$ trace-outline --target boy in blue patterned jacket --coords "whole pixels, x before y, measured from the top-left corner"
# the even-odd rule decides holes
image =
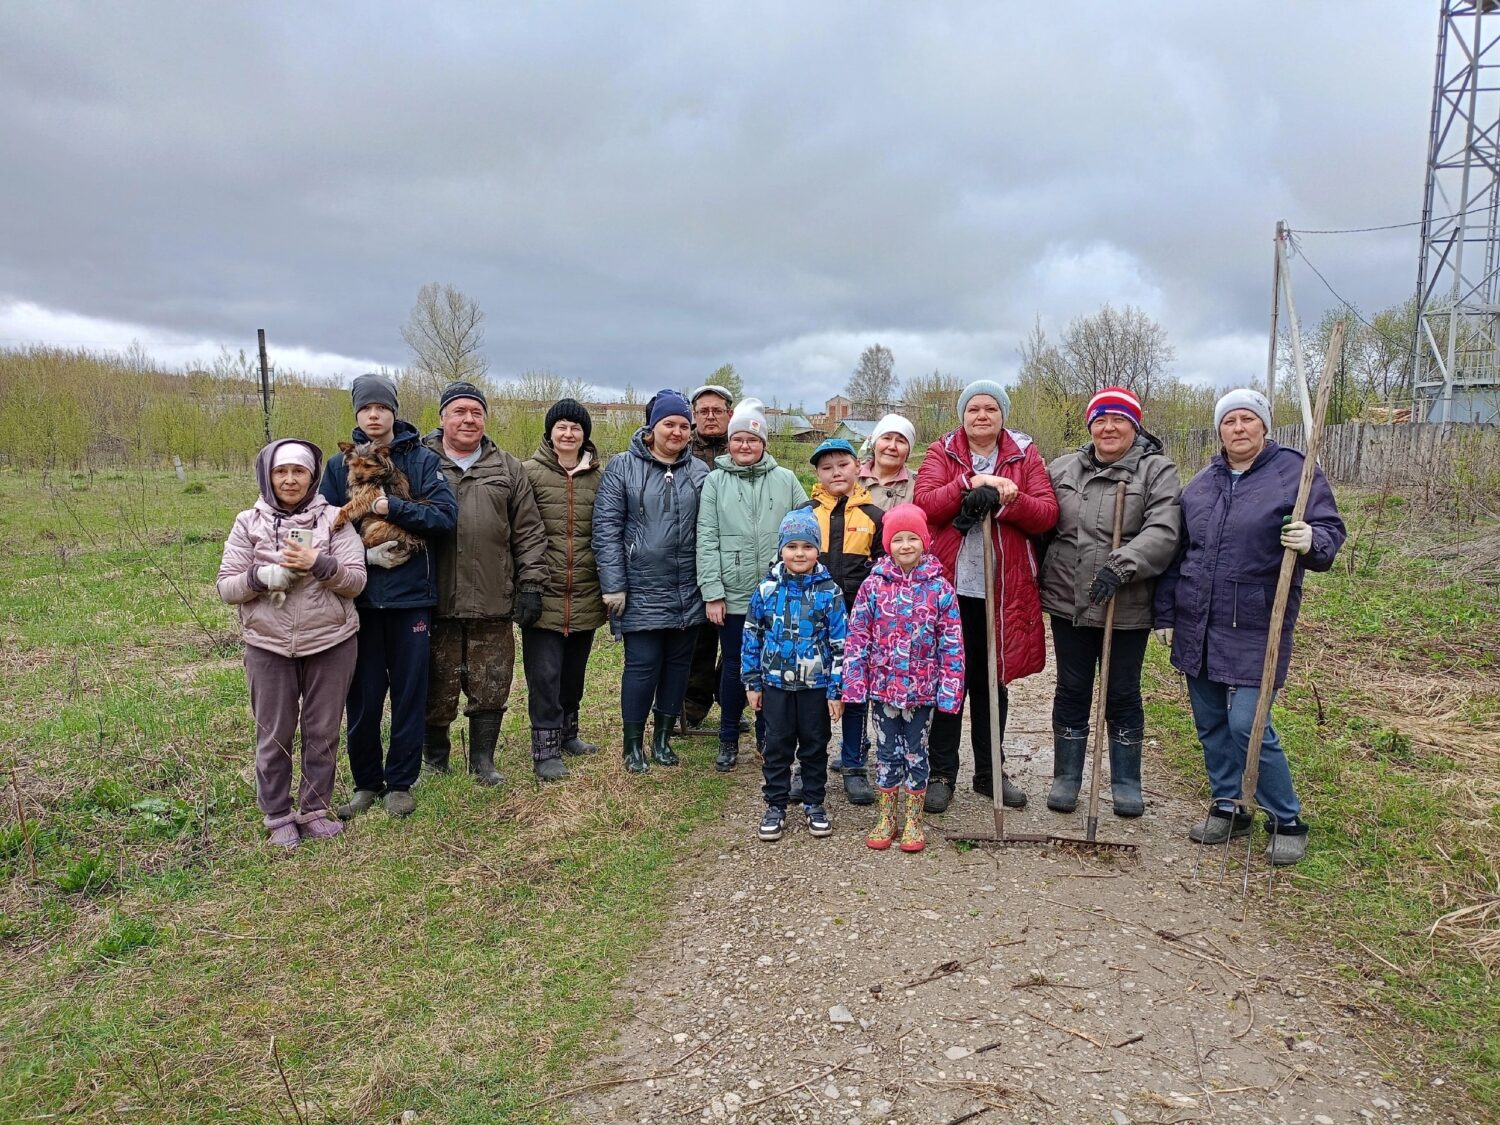
[[[801,763],[804,807],[811,836],[830,836],[833,826],[824,806],[831,721],[842,716],[842,657],[847,625],[843,591],[818,559],[821,532],[814,512],[798,508],[781,521],[778,538],[780,560],[751,596],[744,628],[740,670],[750,706],[763,714],[766,726],[763,770],[766,811],[758,832],[762,841],[777,841],[782,836],[794,758]]]

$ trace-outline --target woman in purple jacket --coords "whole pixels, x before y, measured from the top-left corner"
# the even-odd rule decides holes
[[[1215,406],[1215,424],[1223,446],[1221,454],[1191,480],[1181,494],[1183,533],[1178,556],[1156,587],[1155,622],[1158,638],[1171,646],[1173,666],[1185,674],[1197,732],[1203,749],[1213,802],[1206,819],[1189,830],[1192,840],[1212,844],[1251,832],[1251,817],[1233,811],[1242,784],[1250,728],[1257,705],[1271,611],[1284,548],[1300,554],[1283,621],[1275,690],[1285,683],[1305,570],[1328,571],[1347,534],[1331,489],[1321,470],[1316,469],[1303,521],[1290,522],[1304,460],[1303,454],[1269,440],[1270,405],[1262,394],[1239,388],[1223,396]],[[1295,864],[1305,856],[1308,831],[1279,739],[1268,721],[1263,736],[1256,801],[1274,823],[1267,859],[1275,865]]]

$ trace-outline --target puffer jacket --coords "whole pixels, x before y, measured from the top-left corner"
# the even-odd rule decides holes
[[[958,712],[965,688],[962,629],[957,597],[935,555],[924,554],[909,576],[890,556],[879,560],[861,587],[850,617],[845,653],[843,699],[856,703],[869,699],[903,709],[935,706],[941,711]]]
[[[851,607],[865,578],[869,575],[875,559],[883,554],[882,540],[883,512],[872,500],[864,485],[856,482],[848,496],[835,496],[818,483],[814,487],[811,499],[801,506],[814,512],[818,521],[822,538],[819,560],[829,571],[844,593],[846,609]]]
[[[1002,685],[1040,671],[1046,666],[1046,644],[1038,583],[1038,557],[1031,538],[1050,531],[1057,522],[1057,501],[1043,460],[1029,436],[1009,429],[1001,431],[995,475],[1014,481],[1021,492],[1016,500],[995,512],[996,581],[999,598],[996,615],[997,671]],[[949,583],[956,583],[955,569],[963,537],[952,526],[974,471],[966,433],[959,427],[931,445],[918,472],[913,501],[927,513],[932,534],[932,552],[941,559]],[[982,656],[968,653],[968,668],[982,667]]]
[[[699,497],[708,469],[686,448],[670,466],[654,458],[643,440],[649,431],[643,427],[633,436],[628,451],[611,458],[602,475],[594,509],[592,541],[602,593],[626,592],[627,601],[620,627],[623,632],[663,629],[682,629],[707,621],[697,581],[696,536]]]
[[[1155,599],[1155,626],[1175,628],[1171,663],[1184,674],[1238,687],[1260,685],[1271,612],[1284,551],[1280,544],[1281,522],[1292,513],[1304,460],[1302,452],[1270,442],[1236,483],[1221,453],[1189,482],[1181,494],[1183,533],[1178,555],[1158,582]],[[1315,471],[1304,518],[1313,530],[1312,548],[1296,564],[1283,623],[1275,687],[1284,685],[1291,659],[1294,627],[1300,608],[1304,572],[1329,570],[1347,535],[1330,486],[1320,469]]]
[[[859,468],[859,480],[869,494],[873,503],[884,511],[888,511],[897,505],[911,501],[916,478],[904,466],[896,479],[887,484],[882,484],[876,473],[874,460],[863,462]]]
[[[793,575],[779,561],[752,594],[744,627],[741,655],[741,676],[746,690],[822,690],[830,700],[841,699],[843,654],[847,629],[847,618],[842,591],[821,562],[807,575]]]
[[[582,448],[578,467],[571,472],[562,467],[553,448],[544,441],[523,465],[529,476],[548,540],[544,562],[550,580],[543,599],[543,612],[535,627],[563,633],[597,630],[606,622],[591,539],[595,502],[604,469],[597,447],[587,441]]]
[[[363,544],[351,524],[332,532],[337,509],[313,489],[293,511],[283,507],[270,486],[270,469],[275,450],[285,442],[276,441],[262,449],[256,460],[256,474],[261,496],[253,507],[238,514],[225,544],[216,586],[222,601],[237,606],[243,637],[247,645],[291,658],[308,656],[327,650],[356,634],[360,623],[353,601],[367,583]],[[289,529],[295,528],[312,533],[309,545],[321,552],[313,570],[295,581],[281,606],[274,606],[253,572],[262,565],[279,564]],[[315,471],[322,461],[321,449],[307,442],[298,442],[313,452]]]
[[[424,439],[457,501],[459,518],[453,530],[433,536],[428,547],[435,557],[437,576],[437,617],[460,619],[509,619],[513,614],[517,592],[543,592],[549,583],[545,560],[547,537],[529,477],[519,460],[501,449],[487,436],[481,436],[481,456],[465,471],[444,452],[441,430],[435,430]]]
[[[417,429],[406,421],[396,420],[390,452],[393,463],[408,479],[412,500],[389,496],[389,521],[426,540],[453,530],[457,515],[457,501],[440,470],[438,459],[422,444]],[[395,568],[370,567],[367,584],[355,603],[362,609],[402,609],[432,607],[437,604],[436,567],[432,550],[423,550]],[[348,500],[347,472],[342,452],[329,459],[319,491],[334,507],[342,507]],[[351,440],[357,444],[369,441],[362,429],[354,428]]]
[[[748,466],[737,465],[728,455],[718,457],[716,469],[707,475],[700,498],[697,531],[697,578],[704,601],[726,600],[726,612],[737,615],[746,613],[752,592],[778,558],[778,532],[781,519],[792,509],[808,499],[795,474],[783,467],[767,452],[758,463]]]
[[[1178,471],[1155,436],[1143,431],[1120,459],[1106,466],[1094,460],[1091,443],[1052,462],[1047,469],[1059,503],[1058,524],[1043,560],[1040,585],[1043,610],[1080,626],[1103,627],[1107,606],[1090,606],[1087,595],[1097,572],[1107,561],[1122,578],[1114,599],[1116,628],[1139,630],[1152,628],[1155,581],[1176,556],[1181,524],[1178,499],[1181,489]],[[1111,552],[1116,488],[1121,480],[1126,483],[1121,549]]]

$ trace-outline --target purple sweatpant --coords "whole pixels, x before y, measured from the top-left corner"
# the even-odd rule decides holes
[[[294,737],[301,721],[302,770],[297,803],[303,815],[329,808],[335,784],[338,742],[347,693],[354,673],[357,651],[355,635],[329,649],[306,657],[288,657],[247,645],[244,659],[257,735],[256,762],[257,804],[268,821],[290,814]]]

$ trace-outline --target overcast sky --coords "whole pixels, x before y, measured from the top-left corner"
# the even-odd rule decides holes
[[[1177,351],[1176,373],[1223,384],[1264,375],[1274,221],[1305,228],[1356,227],[1419,219],[1439,4],[1399,0],[1058,5],[1014,2],[571,4],[193,4],[8,3],[0,7],[0,342],[124,346],[135,337],[168,363],[252,345],[265,326],[278,364],[335,377],[408,360],[399,330],[423,282],[452,282],[483,307],[493,377],[544,367],[611,389],[693,384],[728,361],[763,398],[816,403],[841,388],[863,347],[878,340],[894,350],[898,375],[1013,376],[1019,341],[1037,316],[1054,329],[1106,302],[1135,304],[1162,321]],[[1306,238],[1306,254],[1344,296],[1370,311],[1408,298],[1416,287],[1417,231]],[[1312,323],[1333,300],[1303,263],[1293,262],[1300,312]]]

